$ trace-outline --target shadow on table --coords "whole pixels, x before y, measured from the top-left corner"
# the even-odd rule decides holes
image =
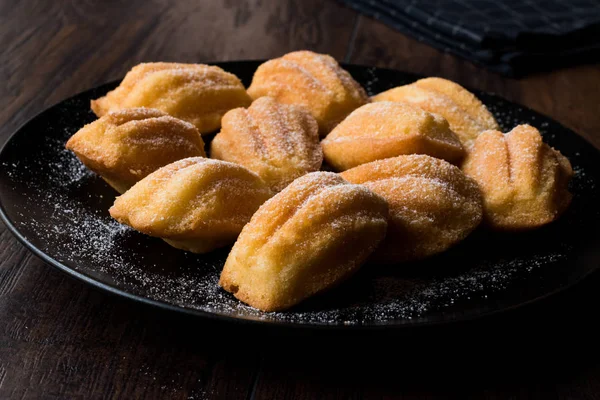
[[[122,318],[135,315],[133,323],[143,325],[144,347],[176,349],[179,354],[197,353],[230,357],[236,359],[257,359],[259,381],[264,385],[288,383],[294,391],[304,384],[304,390],[340,388],[388,392],[407,388],[423,389],[456,387],[482,391],[491,388],[518,388],[522,385],[552,385],[554,380],[565,382],[580,377],[599,364],[597,340],[600,329],[595,325],[599,295],[594,294],[600,282],[599,273],[568,291],[543,302],[502,314],[473,321],[434,327],[353,332],[273,328],[265,328],[244,324],[207,321],[174,314],[111,297],[108,301],[119,303],[115,306],[123,309]]]

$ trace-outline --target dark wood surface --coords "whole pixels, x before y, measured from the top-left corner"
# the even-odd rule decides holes
[[[108,398],[229,399],[399,398],[406,399],[479,398],[600,399],[600,369],[597,320],[600,280],[597,274],[570,291],[536,305],[491,318],[444,328],[362,334],[333,334],[305,331],[278,331],[202,321],[174,315],[99,292],[51,268],[25,250],[0,223],[0,398],[22,399],[53,398],[98,399]],[[256,0],[193,1],[143,0],[120,1],[28,0],[18,2],[0,0],[0,144],[19,126],[46,107],[80,91],[119,77],[138,62],[158,60],[192,62],[269,58],[300,48],[329,53],[341,60],[354,63],[391,67],[426,75],[442,76],[475,88],[491,91],[555,118],[600,147],[600,65],[579,66],[520,79],[507,79],[425,46],[332,1]]]

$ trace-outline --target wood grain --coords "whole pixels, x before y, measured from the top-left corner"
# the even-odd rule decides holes
[[[140,398],[199,399],[208,398],[241,399],[250,397],[259,357],[236,348],[227,353],[223,351],[228,335],[209,323],[194,327],[194,321],[176,320],[153,309],[136,305],[96,291],[46,266],[17,243],[0,222],[0,343],[0,398]],[[126,71],[139,62],[160,60],[188,62],[271,57],[296,49],[307,48],[344,58],[353,27],[354,13],[334,3],[321,4],[317,1],[225,1],[213,2],[152,0],[148,1],[55,1],[31,0],[16,2],[0,1],[0,42],[3,46],[0,65],[0,144],[20,125],[48,106],[76,93],[104,82],[122,77]]]
[[[252,59],[273,57],[293,50],[305,48],[329,53],[338,58],[345,57],[354,21],[354,12],[330,2],[323,4],[316,0],[299,2],[291,1],[195,1],[141,0],[124,2],[114,1],[103,2],[66,0],[49,1],[31,0],[16,2],[3,0],[0,9],[4,20],[14,22],[0,25],[0,39],[8,45],[3,49],[0,79],[6,82],[0,93],[0,139],[4,138],[20,124],[48,106],[79,92],[107,81],[120,78],[134,65],[143,61],[169,61],[192,62],[224,61],[234,59]]]
[[[1,295],[3,323],[0,330],[0,364],[5,372],[0,388],[0,398],[181,398],[205,398],[207,394],[217,394],[225,398],[246,398],[254,377],[252,372],[256,365],[255,357],[238,357],[220,354],[217,348],[205,345],[215,338],[213,333],[203,331],[211,326],[199,327],[157,311],[92,290],[82,284],[52,270],[36,259],[28,256],[27,262],[23,262],[13,274],[18,282]],[[225,380],[234,376],[234,381]],[[1,271],[7,270],[2,264]]]
[[[0,398],[151,399],[294,399],[401,398],[406,399],[483,398],[595,399],[600,391],[600,369],[597,339],[599,332],[592,324],[599,302],[597,275],[574,291],[528,309],[485,321],[435,330],[353,336],[299,331],[262,330],[177,316],[102,293],[47,266],[26,250],[0,225]],[[443,76],[476,88],[492,91],[553,117],[600,146],[599,66],[582,66],[533,76],[520,80],[506,79],[411,40],[381,24],[332,2],[283,0],[209,1],[132,0],[128,1],[28,0],[18,2],[0,0],[0,144],[20,125],[51,104],[100,83],[119,78],[135,63],[159,60],[189,62],[267,58],[304,48],[328,53],[351,62],[392,67],[421,74]]]

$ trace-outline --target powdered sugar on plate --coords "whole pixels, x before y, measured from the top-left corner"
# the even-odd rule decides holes
[[[19,232],[33,245],[60,263],[97,281],[137,296],[182,308],[228,317],[293,324],[359,326],[408,324],[446,321],[478,315],[516,305],[547,294],[580,279],[593,268],[579,259],[598,247],[599,239],[583,233],[598,226],[600,215],[597,205],[600,200],[599,171],[592,157],[598,153],[561,126],[530,111],[489,95],[480,95],[506,131],[519,123],[529,123],[539,128],[548,142],[568,156],[574,167],[575,175],[571,186],[575,196],[571,207],[559,222],[538,231],[516,235],[500,235],[478,230],[463,243],[447,253],[420,263],[386,267],[367,265],[350,281],[287,312],[263,313],[241,303],[218,286],[218,278],[229,249],[224,249],[205,255],[197,255],[174,249],[159,239],[145,236],[117,223],[107,213],[117,193],[88,170],[63,146],[68,137],[95,118],[89,111],[89,100],[109,90],[105,87],[78,96],[50,109],[27,125],[11,141],[0,157],[0,198],[8,218]],[[372,94],[406,82],[408,78],[400,73],[394,82],[392,73],[364,67],[357,77]],[[247,81],[254,67],[237,63],[235,68],[223,66]]]

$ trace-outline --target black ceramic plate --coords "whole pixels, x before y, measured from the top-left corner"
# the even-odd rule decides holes
[[[471,318],[515,307],[541,298],[572,285],[597,268],[600,263],[600,153],[577,135],[549,118],[489,94],[477,93],[507,131],[518,123],[529,123],[539,128],[547,142],[570,158],[575,171],[572,187],[574,197],[571,207],[559,221],[539,230],[520,234],[492,234],[479,229],[457,248],[424,262],[388,267],[367,265],[353,278],[339,288],[314,298],[287,312],[263,313],[242,304],[217,286],[218,277],[229,248],[206,255],[196,255],[174,249],[159,239],[145,236],[119,224],[110,218],[107,211],[117,194],[99,178],[85,169],[73,155],[64,149],[65,141],[82,126],[96,119],[89,107],[90,100],[99,97],[118,84],[111,83],[75,96],[43,112],[19,129],[6,144],[0,154],[0,203],[4,222],[23,244],[48,263],[88,283],[129,298],[197,316],[296,326],[329,327],[357,327],[408,326],[441,323]],[[345,66],[371,95],[418,78],[398,71],[359,66]],[[248,85],[259,62],[233,62],[217,64],[238,76]]]

